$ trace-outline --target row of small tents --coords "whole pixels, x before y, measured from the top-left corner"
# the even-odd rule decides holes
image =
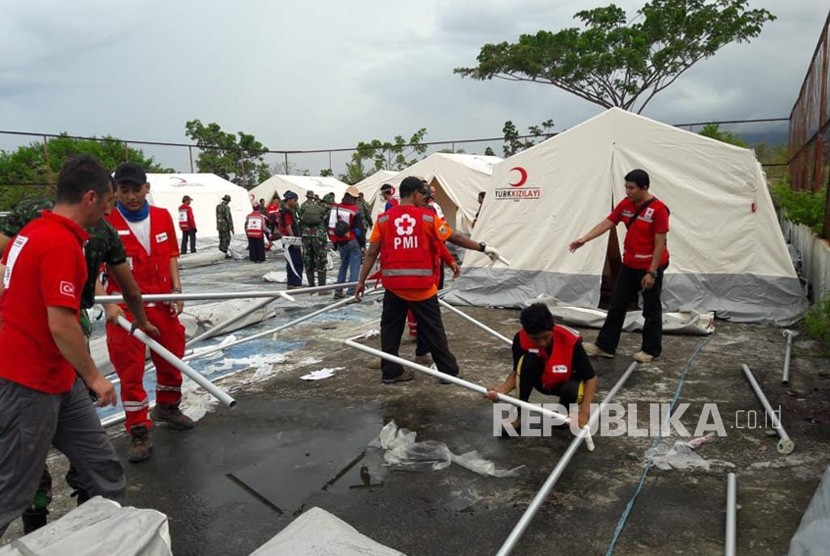
[[[761,166],[752,150],[734,146],[618,109],[611,109],[507,159],[490,156],[436,153],[397,173],[380,171],[356,185],[372,205],[374,217],[383,210],[379,189],[386,182],[396,187],[404,177],[414,175],[431,182],[450,226],[497,247],[511,264],[490,266],[490,260],[475,251],[465,253],[463,275],[454,285],[448,300],[458,304],[517,307],[545,292],[564,303],[582,307],[598,307],[602,288],[608,286],[610,270],[618,263],[625,232],[624,226],[570,254],[567,245],[607,216],[624,195],[624,175],[637,167],[651,174],[651,192],[670,206],[671,216],[668,243],[671,259],[664,280],[663,306],[670,310],[714,311],[719,317],[739,322],[791,322],[803,315],[807,302],[784,241]],[[321,197],[331,191],[339,201],[348,186],[332,177],[273,176],[249,192],[212,174],[150,174],[152,202],[175,212],[184,194],[191,195],[200,235],[216,235],[214,210],[223,195],[230,193],[236,231],[240,231],[253,202],[293,189],[303,199],[309,189]],[[480,208],[476,199],[481,191],[487,193]],[[470,227],[479,208],[480,212],[475,228]]]

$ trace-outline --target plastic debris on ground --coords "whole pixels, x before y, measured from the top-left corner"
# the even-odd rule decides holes
[[[334,376],[337,370],[342,370],[346,367],[336,367],[334,368],[326,368],[311,372],[300,377],[300,379],[310,381],[315,381],[325,379]]]
[[[717,464],[731,466],[731,464],[717,460],[707,460],[695,452],[697,448],[716,439],[713,432],[701,437],[694,438],[690,440],[664,441],[654,448],[646,450],[646,457],[651,460],[656,467],[662,470],[710,469],[713,464]]]
[[[452,453],[445,443],[433,441],[416,442],[417,433],[404,428],[399,428],[393,419],[383,427],[377,439],[369,445],[384,450],[384,458],[386,465],[403,470],[415,471],[442,470],[454,463],[481,475],[501,478],[508,477],[517,477],[525,474],[529,471],[524,465],[508,470],[497,468],[493,461],[482,458],[477,451],[472,451],[459,455]]]
[[[830,553],[830,508],[830,467],[828,467],[808,507],[803,516],[799,526],[791,541],[789,549],[788,556],[809,556]]]

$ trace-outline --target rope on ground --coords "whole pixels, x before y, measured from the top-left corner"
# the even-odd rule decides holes
[[[653,460],[649,455],[635,492],[627,504],[617,524],[609,547],[605,556],[612,556],[614,552],[615,546],[619,538],[636,501],[643,488],[647,476],[653,466]],[[687,362],[681,375],[666,417],[667,419],[671,415],[676,404],[680,397],[685,381],[686,376],[691,367],[694,360],[701,350],[707,345],[714,335],[714,333],[712,333],[696,347]],[[657,436],[651,447],[652,451],[656,448],[662,440],[663,427],[661,426]]]

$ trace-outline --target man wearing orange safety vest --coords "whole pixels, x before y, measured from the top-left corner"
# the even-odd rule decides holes
[[[436,256],[436,241],[449,241],[462,247],[483,251],[494,260],[500,256],[495,249],[453,231],[433,215],[426,212],[419,206],[428,194],[428,190],[419,178],[409,176],[402,181],[399,188],[400,204],[379,216],[369,241],[369,245],[355,291],[355,298],[360,299],[365,289],[365,283],[379,254],[383,257],[381,278],[385,291],[381,320],[381,347],[384,352],[397,356],[408,309],[412,310],[419,322],[419,334],[431,352],[438,370],[448,375],[459,376],[459,369],[455,356],[450,352],[441,317],[434,274],[434,264]],[[411,380],[414,376],[411,370],[404,370],[401,365],[384,360],[381,364],[382,382],[386,384]],[[461,273],[458,265],[454,263],[451,267],[456,277]]]
[[[165,209],[150,206],[146,199],[150,187],[143,169],[136,164],[126,163],[117,168],[114,175],[117,186],[116,196],[118,203],[107,219],[117,231],[124,245],[128,261],[136,281],[145,295],[157,294],[182,293],[178,265],[179,250],[171,217]],[[146,346],[117,324],[112,324],[111,311],[123,311],[130,322],[135,318],[123,305],[119,307],[108,306],[107,345],[111,361],[121,381],[121,397],[126,416],[126,428],[132,439],[127,459],[134,463],[149,459],[151,450],[150,431],[152,423],[148,417],[149,401],[143,383]],[[185,430],[193,427],[193,421],[180,411],[182,373],[155,353],[150,353],[157,370],[156,403],[151,415],[153,421],[164,421],[172,429]],[[178,318],[183,308],[183,301],[171,303],[145,303],[147,319],[161,331],[156,340],[180,359],[184,354],[185,332]],[[107,293],[116,293],[121,290],[116,282],[108,281]]]
[[[543,394],[557,396],[561,405],[567,408],[574,403],[578,404],[577,420],[580,429],[587,424],[597,387],[596,374],[584,349],[579,333],[567,327],[556,324],[553,316],[547,306],[541,303],[536,303],[524,309],[519,317],[523,328],[513,338],[513,369],[502,384],[489,387],[486,397],[494,402],[498,400],[497,394],[509,394],[518,387],[518,399],[527,402],[534,388]],[[506,430],[510,436],[516,436],[521,425],[521,419],[512,422],[512,430]]]

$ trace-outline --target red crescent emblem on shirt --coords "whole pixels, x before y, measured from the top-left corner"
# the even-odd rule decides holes
[[[508,184],[512,187],[520,187],[526,183],[528,176],[527,171],[522,167],[515,167],[510,170],[511,172],[515,171],[519,173],[520,177],[518,181]]]

